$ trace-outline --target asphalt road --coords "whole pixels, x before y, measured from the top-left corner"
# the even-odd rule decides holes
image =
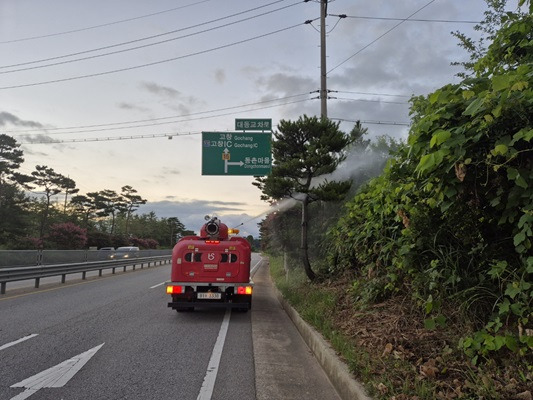
[[[256,371],[254,365],[254,350],[251,317],[253,312],[243,313],[221,309],[199,309],[191,313],[177,313],[165,306],[169,299],[161,283],[169,279],[171,266],[166,265],[80,281],[69,280],[66,284],[43,285],[39,290],[28,288],[8,290],[7,294],[0,297],[0,399],[12,400],[105,399],[200,399],[256,399]],[[288,382],[262,382],[261,385],[284,385]],[[298,351],[308,358],[309,350],[304,347]],[[296,391],[293,398],[310,398],[308,392],[302,397]],[[252,266],[259,261],[259,255],[254,255]],[[326,379],[323,386],[330,385]]]

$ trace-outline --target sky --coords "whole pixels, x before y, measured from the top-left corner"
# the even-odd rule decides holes
[[[199,230],[205,214],[216,215],[231,227],[240,226],[241,234],[258,236],[258,223],[270,210],[250,176],[202,176],[202,132],[234,132],[236,118],[271,119],[274,131],[280,120],[297,120],[301,115],[320,116],[320,10],[319,1],[271,0],[46,0],[0,0],[0,131],[17,139],[26,158],[19,171],[30,174],[37,165],[45,165],[74,180],[81,194],[108,189],[120,192],[124,185],[130,185],[148,202],[139,209],[139,213],[155,212],[159,218],[178,217],[189,230]],[[335,0],[328,3],[326,51],[327,88],[331,90],[327,117],[341,121],[341,129],[349,133],[355,120],[361,120],[371,139],[384,135],[406,140],[409,128],[409,98],[413,95],[426,95],[448,83],[458,83],[460,68],[449,64],[469,57],[450,33],[456,30],[477,38],[473,22],[482,20],[486,5],[484,0]]]

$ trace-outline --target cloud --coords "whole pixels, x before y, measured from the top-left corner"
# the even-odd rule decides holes
[[[224,70],[219,68],[215,72],[215,79],[217,83],[222,84],[226,81],[226,74]]]
[[[164,175],[162,176],[175,175],[180,175],[181,173],[181,171],[177,169],[166,169],[166,167],[163,171]]]
[[[159,97],[161,105],[181,115],[187,115],[191,113],[191,109],[200,104],[204,104],[204,102],[199,100],[197,97],[189,95],[183,95],[183,93],[178,90],[171,87],[160,85],[154,82],[145,81],[140,84],[141,88]]]
[[[300,75],[295,72],[279,72],[266,76],[262,76],[256,79],[256,84],[261,87],[263,87],[266,91],[284,95],[288,94],[303,93],[318,89],[316,86],[316,79],[311,78]]]
[[[173,88],[169,87],[162,86],[154,82],[142,82],[141,87],[151,93],[166,98],[171,98],[173,99],[178,97],[182,94],[179,91]]]
[[[40,128],[44,129],[44,125],[38,122],[26,120],[23,120],[13,114],[6,112],[0,112],[0,127],[8,125],[12,125],[17,126],[33,128]]]
[[[143,107],[130,103],[125,102],[121,102],[117,104],[117,106],[118,108],[126,110],[130,110],[144,112],[150,112],[151,110],[149,108]]]

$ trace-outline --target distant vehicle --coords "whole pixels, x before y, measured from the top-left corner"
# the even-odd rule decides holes
[[[113,252],[114,254],[115,248],[113,247],[103,247],[98,250],[98,259],[108,259],[112,258]]]
[[[135,258],[139,257],[140,253],[139,247],[131,246],[126,246],[122,247],[118,247],[115,251],[115,252],[109,257],[113,259],[130,258]]]

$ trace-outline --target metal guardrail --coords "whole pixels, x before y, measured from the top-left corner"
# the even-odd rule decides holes
[[[152,262],[154,266],[158,263],[160,265],[171,260],[171,255],[164,255],[162,256],[142,257],[117,260],[110,260],[85,262],[62,264],[28,266],[22,267],[8,267],[0,268],[0,294],[5,294],[7,283],[17,281],[35,279],[35,288],[39,287],[41,278],[56,276],[61,276],[61,283],[65,283],[67,274],[82,273],[82,279],[86,279],[86,272],[99,270],[99,276],[102,276],[102,270],[111,269],[114,275],[116,268],[123,268],[125,273],[127,266],[132,266],[134,271],[139,264],[142,269],[146,264],[148,268]]]
[[[116,250],[91,250],[86,249],[82,250],[0,250],[0,268],[30,266],[52,264],[59,264],[76,263],[109,260],[111,255],[115,254]],[[150,249],[138,251],[138,257],[148,257],[168,255],[172,254],[172,249]]]

